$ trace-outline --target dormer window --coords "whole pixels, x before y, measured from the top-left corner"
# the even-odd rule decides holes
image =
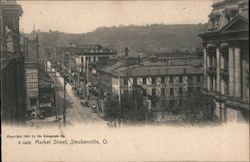
[[[236,8],[226,8],[224,11],[226,20],[228,21],[226,22],[229,22],[235,17],[238,15],[238,9]]]
[[[209,17],[210,17],[208,28],[208,30],[211,30],[209,31],[214,30],[218,29],[219,24],[220,14],[216,13],[212,13]]]

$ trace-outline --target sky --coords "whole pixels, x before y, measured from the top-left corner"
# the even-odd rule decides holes
[[[42,1],[18,1],[16,2],[22,6],[24,13],[20,19],[20,30],[24,32],[32,32],[35,23],[35,29],[38,29],[42,31],[55,30],[67,33],[84,33],[94,31],[96,28],[104,26],[109,27],[109,26],[130,25],[165,24],[191,24],[206,23],[208,20],[208,16],[211,11],[212,0],[181,0],[149,1],[132,1],[134,0],[126,1],[115,1],[113,0],[105,1]]]

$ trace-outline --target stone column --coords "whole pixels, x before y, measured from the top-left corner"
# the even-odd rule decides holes
[[[207,62],[207,67],[210,67],[210,58],[208,53],[207,52],[207,57],[206,62],[207,60],[206,64]]]
[[[217,78],[213,77],[213,89],[211,90],[216,91],[216,79]]]
[[[226,68],[224,66],[225,59],[223,55],[221,53],[220,57],[221,55],[220,60],[220,65],[221,69],[222,69]]]
[[[220,83],[221,81],[221,86],[220,84],[221,88],[221,94],[224,95],[225,93],[225,83],[224,79],[221,79]]]
[[[211,82],[210,77],[211,76],[207,75],[207,90],[210,91],[211,89]]]
[[[248,81],[249,76],[248,72],[249,70],[249,64],[246,62],[248,61],[246,57],[246,56],[243,58],[242,59],[242,89],[243,93],[242,93],[244,100],[245,98],[248,102],[249,100],[249,79]],[[242,58],[243,57],[242,53],[241,56]],[[244,53],[245,56],[247,53]]]
[[[234,57],[233,48],[229,48],[229,66],[228,64],[229,68],[229,94],[230,96],[234,96]]]
[[[216,91],[219,92],[220,92],[221,88],[220,87],[220,61],[221,63],[220,59],[221,55],[220,53],[220,49],[218,48],[216,48],[216,61],[217,59],[216,64],[217,62],[216,67],[216,83],[217,87],[216,85]]]
[[[237,97],[241,97],[241,63],[240,52],[240,48],[235,48],[234,56],[235,58],[235,96]]]
[[[207,50],[205,47],[203,50],[203,54],[204,64],[203,62],[204,68],[204,87],[206,90],[207,86],[207,78],[206,80],[207,76]]]

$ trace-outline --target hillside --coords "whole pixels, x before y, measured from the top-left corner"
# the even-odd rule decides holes
[[[95,43],[100,44],[114,48],[119,51],[123,51],[124,47],[129,47],[130,51],[138,51],[149,52],[154,49],[161,48],[169,49],[168,48],[174,49],[187,48],[192,48],[201,47],[201,40],[198,36],[198,34],[203,32],[206,30],[207,24],[194,24],[174,25],[152,24],[154,25],[140,26],[132,26],[106,27],[101,27],[92,32],[81,34],[69,34],[56,31],[44,32],[38,32],[40,44],[42,47],[47,46],[52,46],[58,44],[68,44],[72,43],[77,44],[90,44]],[[32,33],[28,34],[25,35],[31,38]]]

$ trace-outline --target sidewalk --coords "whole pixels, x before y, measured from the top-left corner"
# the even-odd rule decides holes
[[[52,127],[59,126],[62,124],[62,116],[58,116],[57,120],[55,117],[56,116],[51,116],[53,117],[48,117],[44,119],[42,119],[36,118],[26,122],[27,125],[29,126],[38,128],[47,127],[54,126]]]

